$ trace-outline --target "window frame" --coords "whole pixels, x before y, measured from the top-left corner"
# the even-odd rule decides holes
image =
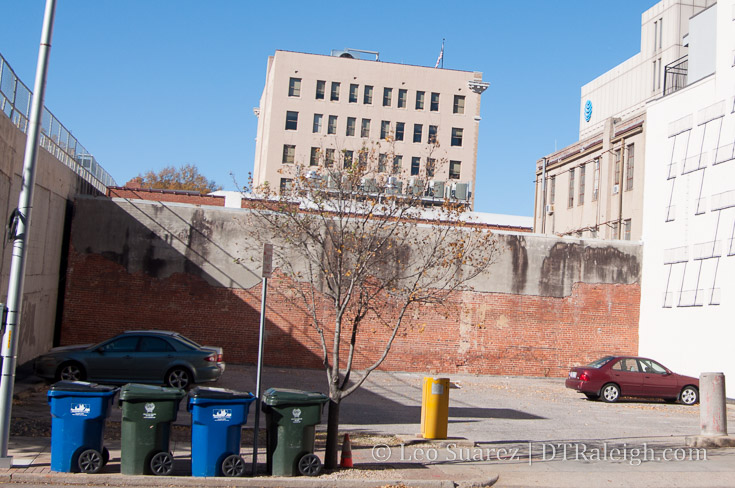
[[[348,103],[357,103],[358,101],[359,84],[353,84],[351,83],[349,88]]]
[[[417,89],[416,93],[415,102],[415,110],[424,110],[425,104],[425,91],[418,91]]]
[[[341,82],[332,81],[330,87],[330,101],[338,102],[340,98]]]
[[[438,112],[439,110],[440,97],[440,93],[436,92],[431,92],[430,97],[430,106],[429,111],[432,112]]]
[[[466,97],[463,95],[456,95],[455,93],[453,104],[453,114],[464,114],[465,112]],[[461,104],[457,102],[461,100]]]
[[[338,116],[336,115],[329,115],[328,119],[327,128],[327,135],[335,135],[337,134],[338,124]]]
[[[374,86],[372,85],[364,85],[363,96],[363,104],[366,105],[372,105],[373,103],[373,96]]]
[[[283,144],[283,151],[281,164],[295,164],[295,154],[296,146],[292,144]]]
[[[294,131],[298,131],[298,118],[299,112],[295,111],[287,111],[285,125],[285,130]],[[292,125],[292,127],[289,126]]]
[[[398,91],[397,108],[401,109],[405,109],[407,106],[407,94],[408,90],[406,89],[399,89]]]
[[[323,114],[321,114],[315,113],[314,115],[313,122],[312,133],[321,133],[322,127],[323,118]]]
[[[451,142],[451,146],[456,147],[462,147],[463,145],[463,128],[454,128],[453,126],[452,131]]]
[[[412,157],[410,173],[410,176],[418,176],[420,173],[420,166],[421,158],[419,157]]]
[[[317,80],[316,84],[315,99],[318,100],[323,100],[325,99],[326,89],[326,81],[324,80]]]
[[[300,98],[301,84],[302,78],[289,77],[289,83],[288,96],[293,97]]]
[[[356,132],[356,117],[347,117],[347,121],[346,126],[345,135],[349,137],[354,137]]]
[[[404,141],[405,135],[405,122],[396,122],[396,127],[394,137],[396,141]]]
[[[361,138],[369,138],[370,135],[371,119],[363,118],[361,120]]]
[[[414,123],[413,137],[412,142],[415,143],[420,143],[422,142],[423,134],[423,124]]]
[[[457,180],[461,179],[461,161],[455,160],[449,160],[449,170],[448,179],[455,179]],[[457,170],[454,172],[456,166]]]
[[[384,90],[382,106],[385,107],[391,107],[392,105],[392,96],[393,88],[388,87],[384,87]]]

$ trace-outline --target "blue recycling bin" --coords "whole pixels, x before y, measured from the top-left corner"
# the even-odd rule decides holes
[[[109,452],[103,445],[103,439],[105,423],[118,388],[77,381],[61,381],[52,385],[47,395],[52,417],[51,454],[51,470],[59,472],[77,472],[96,473],[109,461]]]
[[[250,405],[256,398],[250,393],[217,388],[197,387],[190,391],[187,408],[191,415],[191,468],[193,476],[241,476],[245,474],[245,461],[240,457],[241,427],[246,423]]]

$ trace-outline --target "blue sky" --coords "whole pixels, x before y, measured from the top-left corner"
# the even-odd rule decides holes
[[[455,2],[431,1],[316,2],[221,0],[58,0],[45,104],[120,184],[150,169],[191,163],[226,189],[235,189],[230,172],[242,183],[252,169],[257,121],[252,109],[258,105],[264,83],[267,58],[278,49],[323,54],[343,47],[379,51],[382,61],[433,66],[445,37],[444,68],[480,71],[491,85],[482,97],[475,207],[476,211],[532,216],[536,160],[577,140],[581,86],[640,51],[640,17],[656,0],[552,0]],[[27,86],[33,86],[45,0],[0,0],[3,24],[0,34],[0,51]]]

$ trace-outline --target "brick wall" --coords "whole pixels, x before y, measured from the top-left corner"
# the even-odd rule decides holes
[[[381,369],[387,370],[429,372],[459,372],[543,376],[564,376],[571,365],[594,359],[609,353],[636,354],[638,349],[639,284],[596,284],[574,283],[571,294],[562,298],[504,293],[459,292],[444,307],[428,306],[412,311]],[[61,340],[63,344],[97,342],[126,329],[148,328],[177,330],[199,342],[225,347],[225,361],[236,363],[253,363],[256,359],[261,285],[242,290],[212,285],[195,274],[175,273],[162,279],[142,272],[128,272],[124,266],[99,254],[80,252],[71,245]],[[307,315],[288,298],[288,284],[277,275],[269,284],[265,354],[265,363],[271,365],[316,368],[321,366],[321,348],[318,335],[308,324]],[[364,368],[378,358],[389,335],[387,327],[370,320],[357,335],[360,348],[355,367]],[[332,346],[328,330],[327,344]]]
[[[207,205],[224,207],[225,203],[225,196],[218,196],[204,195],[197,192],[153,189],[122,187],[108,187],[107,196],[111,198],[120,198],[170,202],[183,203],[197,205]]]

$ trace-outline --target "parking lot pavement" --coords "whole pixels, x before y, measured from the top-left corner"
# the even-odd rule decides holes
[[[684,450],[684,436],[699,434],[699,407],[652,401],[624,400],[615,404],[588,401],[584,396],[565,388],[562,379],[466,375],[448,375],[457,388],[450,390],[449,436],[457,440],[440,443],[408,445],[401,440],[414,437],[420,429],[422,374],[375,372],[355,394],[344,400],[340,410],[342,432],[375,433],[374,443],[368,440],[352,448],[355,465],[364,469],[353,471],[357,478],[375,478],[377,472],[397,480],[457,480],[490,479],[495,473],[501,476],[496,486],[590,486],[590,475],[610,486],[731,486],[735,475],[735,449]],[[326,374],[320,370],[299,370],[265,367],[263,373],[264,389],[274,387],[326,392]],[[213,386],[251,392],[255,387],[255,367],[228,364],[227,373]],[[14,416],[30,415],[49,418],[44,389],[38,389],[13,410]],[[177,424],[189,425],[190,418],[182,401]],[[729,426],[735,426],[735,405],[728,405]],[[120,420],[120,409],[113,408],[112,420]],[[186,458],[186,448],[181,444],[181,451]],[[250,414],[248,425],[254,420]]]

